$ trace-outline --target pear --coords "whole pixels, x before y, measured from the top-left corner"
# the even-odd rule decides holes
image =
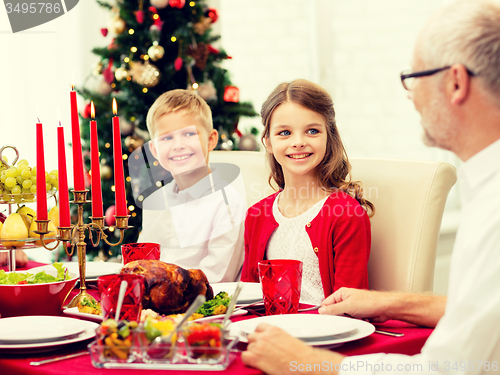
[[[59,225],[59,210],[57,206],[53,206],[48,213],[48,219],[53,222],[53,223],[57,228]]]
[[[48,224],[48,229],[49,233],[45,235],[44,236],[44,242],[46,245],[54,241],[57,234],[57,229],[54,224],[53,222],[49,221]],[[40,238],[39,234],[35,233],[38,229],[36,221],[33,221],[29,229],[29,237],[32,238]],[[42,246],[42,241],[38,240],[34,243],[39,246]],[[51,239],[49,241],[49,238],[53,238]]]
[[[24,239],[28,237],[28,230],[20,214],[16,213],[12,213],[12,214],[8,216],[0,230],[0,238],[2,245],[8,248],[15,247],[20,247],[24,246],[25,242],[23,241],[7,241],[9,240],[20,239]]]
[[[23,205],[15,212],[26,215],[30,218],[30,222],[31,221],[37,218],[37,216],[36,211],[31,208],[24,205]]]

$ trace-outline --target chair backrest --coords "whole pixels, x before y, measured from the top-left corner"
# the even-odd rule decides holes
[[[351,175],[353,180],[362,182],[365,196],[375,205],[376,213],[371,220],[372,230],[372,244],[369,265],[369,281],[371,289],[416,292],[432,291],[437,246],[444,207],[449,191],[456,181],[456,171],[454,167],[444,162],[385,159],[350,158],[352,168]],[[235,164],[240,168],[244,183],[248,207],[275,191],[268,185],[269,169],[263,152],[236,151],[213,151],[210,156],[210,162]]]
[[[228,163],[236,165],[239,167],[243,178],[248,208],[252,205],[275,192],[268,182],[270,173],[270,169],[266,160],[264,152],[242,151],[214,151],[210,153],[209,163]]]
[[[383,159],[350,159],[352,167],[351,175],[353,180],[362,181],[365,195],[375,206],[376,212],[371,220],[372,228],[372,244],[368,270],[370,288],[378,290],[395,290],[407,292],[419,292],[432,291],[438,239],[445,204],[449,191],[456,181],[456,169],[446,162]]]

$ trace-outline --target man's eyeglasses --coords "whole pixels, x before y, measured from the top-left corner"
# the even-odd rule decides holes
[[[440,68],[409,73],[410,72],[403,71],[400,75],[402,84],[405,89],[411,91],[414,84],[416,78],[433,75],[444,70],[451,68],[451,66],[448,66]],[[476,74],[470,71],[467,67],[466,69],[467,73],[471,76],[476,76]]]

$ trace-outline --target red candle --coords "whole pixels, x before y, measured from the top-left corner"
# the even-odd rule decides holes
[[[91,116],[92,120],[90,122],[90,136],[91,164],[91,174],[92,208],[92,217],[97,218],[103,218],[103,208],[102,195],[100,171],[99,149],[98,145],[98,141],[97,124],[95,120],[95,109],[93,101],[91,103]]]
[[[37,193],[36,191],[37,201],[37,220],[47,220],[47,206],[46,185],[46,181],[44,159],[43,133],[43,129],[42,125],[39,121],[36,125],[36,162],[37,172],[36,185]]]
[[[58,164],[59,194],[59,226],[62,227],[67,228],[71,226],[70,219],[70,208],[69,204],[68,183],[67,179],[66,158],[65,148],[64,133],[64,129],[59,123],[59,127],[57,129],[58,153]]]
[[[114,165],[115,198],[116,212],[116,216],[127,216],[126,201],[125,188],[123,162],[119,119],[117,115],[117,106],[116,99],[113,98],[113,137]]]
[[[79,117],[78,113],[76,92],[72,86],[72,91],[70,92],[71,110],[72,138],[73,156],[74,190],[77,191],[81,191],[85,190],[84,175],[83,159],[79,125]]]

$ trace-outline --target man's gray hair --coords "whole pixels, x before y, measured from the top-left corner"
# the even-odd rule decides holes
[[[469,70],[478,75],[484,87],[500,100],[500,0],[458,0],[448,5],[432,17],[420,35],[420,57],[428,69],[442,67],[458,63],[465,65]]]

